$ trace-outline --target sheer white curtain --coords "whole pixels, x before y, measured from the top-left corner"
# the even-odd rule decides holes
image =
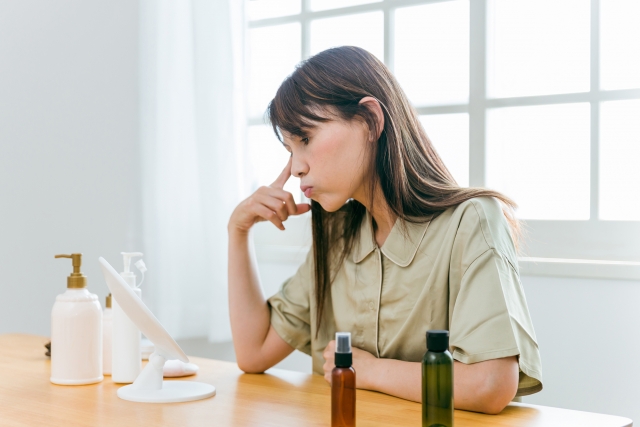
[[[243,175],[244,118],[243,101],[243,2],[236,0],[141,0],[141,134],[144,246],[149,273],[143,288],[143,297],[151,306],[156,315],[174,337],[182,338],[208,336],[211,341],[231,340],[227,302],[227,220],[233,208],[245,193]]]

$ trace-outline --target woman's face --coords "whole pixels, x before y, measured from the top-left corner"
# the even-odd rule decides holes
[[[301,179],[301,189],[307,197],[316,201],[327,211],[334,212],[343,206],[348,199],[353,198],[361,202],[366,193],[364,184],[367,167],[367,163],[370,135],[366,124],[359,120],[353,120],[348,122],[338,119],[333,119],[323,123],[315,123],[315,127],[308,131],[307,137],[300,137],[288,134],[284,135],[284,146],[291,152],[292,158],[291,175]]]

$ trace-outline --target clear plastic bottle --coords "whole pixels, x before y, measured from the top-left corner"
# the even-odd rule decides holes
[[[351,333],[337,332],[336,337],[335,368],[332,371],[331,395],[332,427],[355,427],[356,423],[356,373],[352,365]]]
[[[449,332],[445,330],[432,330],[426,332],[427,349],[422,362],[422,427],[452,427],[454,416],[453,381],[453,359],[451,354],[448,350],[449,342]]]

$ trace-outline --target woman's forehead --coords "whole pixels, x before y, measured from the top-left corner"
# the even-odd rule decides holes
[[[310,119],[306,117],[299,117],[287,124],[287,128],[278,127],[278,130],[283,139],[293,139],[301,137],[306,135],[322,126],[326,123],[332,119],[326,119],[323,121],[318,121]],[[292,122],[296,124],[292,125]]]
[[[334,126],[338,124],[353,125],[349,121],[342,118],[335,106],[327,105],[308,105],[303,112],[290,113],[288,117],[280,115],[274,124],[275,129],[278,137],[282,142],[287,143],[287,141],[295,141],[308,136],[313,133],[316,133],[324,128]]]

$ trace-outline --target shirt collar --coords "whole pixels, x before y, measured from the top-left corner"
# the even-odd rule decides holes
[[[381,249],[382,253],[393,262],[401,267],[406,267],[412,262],[425,235],[431,218],[429,217],[422,223],[411,223],[398,218]],[[359,263],[377,248],[373,232],[372,219],[370,213],[367,211],[362,221],[360,230],[359,237],[355,243],[353,251],[353,262]],[[403,222],[406,228],[406,231],[402,228]]]

